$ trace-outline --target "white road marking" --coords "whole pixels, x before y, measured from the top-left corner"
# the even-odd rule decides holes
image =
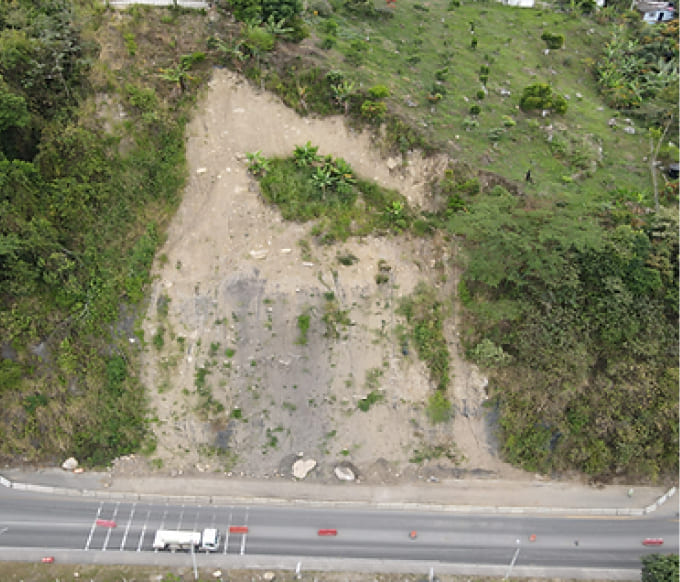
[[[199,505],[198,504],[196,514],[193,527],[193,530],[196,531],[198,526],[198,522],[201,506]]]
[[[5,528],[0,529],[0,535],[1,535],[6,532],[9,528],[7,527],[3,527]]]
[[[165,520],[167,516],[168,511],[167,506],[168,508],[168,504],[166,502],[166,507],[163,513],[161,524],[159,529],[164,529]],[[154,552],[158,552],[158,549],[154,549]]]
[[[228,523],[226,527],[225,537],[224,548],[224,554],[226,555],[228,551],[229,539],[229,528],[232,522],[232,511],[230,511],[229,514]]]
[[[128,534],[133,518],[135,512],[136,502],[135,501],[132,506],[130,514],[124,534],[121,542],[120,551],[123,551]]]
[[[137,548],[138,553],[140,551],[142,546],[144,537],[150,515],[151,508],[147,509],[147,513],[145,521],[143,525],[142,532],[141,532]]]
[[[179,522],[177,528],[179,530],[183,529],[182,528],[182,524],[185,508],[185,507],[183,504],[182,507],[179,518]]]
[[[94,531],[96,527],[97,519],[99,518],[101,511],[102,507],[102,503],[100,503],[94,520],[84,549],[85,551],[89,550],[89,548],[93,535]]]
[[[244,556],[246,543],[247,534],[243,534],[240,553]],[[244,520],[244,524],[246,527],[248,523],[249,507],[246,507]]]
[[[109,527],[106,535],[104,543],[102,549],[102,551],[106,551],[107,546],[111,535],[111,532],[113,528]],[[116,502],[116,503],[113,514],[111,520],[115,522],[115,519],[119,508],[120,502]]]

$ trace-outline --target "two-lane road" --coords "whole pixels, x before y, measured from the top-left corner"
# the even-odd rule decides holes
[[[292,506],[186,505],[49,496],[0,488],[0,548],[68,549],[93,553],[136,552],[138,562],[145,552],[155,564],[161,556],[151,548],[156,529],[176,529],[199,530],[210,527],[219,528],[223,540],[214,556],[274,556],[417,561],[427,564],[470,564],[506,566],[515,558],[515,566],[558,568],[639,569],[641,556],[655,551],[678,552],[678,524],[674,516],[618,517],[555,517],[444,514],[424,511],[419,513],[350,508],[311,509]],[[645,547],[641,542],[646,538],[664,538],[663,547]],[[338,535],[318,536],[319,529],[336,529]],[[116,523],[114,528],[103,526],[108,520]],[[411,530],[418,531],[415,540],[408,535]]]

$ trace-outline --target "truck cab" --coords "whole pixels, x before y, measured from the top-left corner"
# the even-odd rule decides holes
[[[200,549],[207,552],[213,552],[217,551],[220,543],[220,534],[218,530],[214,528],[205,528],[202,533]]]

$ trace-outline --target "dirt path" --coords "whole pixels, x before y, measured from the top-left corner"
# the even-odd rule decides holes
[[[524,474],[500,462],[491,446],[480,406],[485,397],[483,376],[458,356],[454,315],[449,329],[454,379],[450,394],[460,412],[453,422],[433,427],[425,419],[424,404],[431,388],[425,368],[413,354],[403,356],[394,332],[400,321],[395,311],[399,298],[411,292],[419,280],[440,281],[443,272],[435,270],[435,258],[451,269],[452,259],[442,243],[399,237],[362,239],[331,247],[316,247],[308,233],[312,225],[283,222],[277,210],[262,203],[256,183],[247,175],[245,153],[261,150],[265,156],[284,156],[308,141],[319,146],[319,153],[345,158],[359,174],[403,193],[414,206],[426,203],[426,182],[447,160],[413,158],[405,169],[380,157],[369,136],[349,130],[341,119],[302,119],[269,94],[256,91],[235,74],[217,69],[198,114],[188,127],[187,152],[190,176],[183,200],[158,260],[151,304],[144,326],[148,346],[142,372],[158,419],[154,426],[158,441],[155,466],[171,472],[224,471],[255,477],[286,476],[295,457],[313,458],[319,464],[307,479],[333,479],[333,468],[340,462],[351,463],[370,483],[457,475],[454,463],[442,458],[416,465],[408,462],[415,452],[448,442],[452,434],[466,460],[458,467],[484,474],[521,478]],[[331,309],[346,310],[352,323],[338,328],[339,338],[328,338],[322,316]],[[356,403],[374,389],[385,397],[363,413]],[[389,284],[376,285],[377,263],[381,259],[391,266]],[[305,342],[297,325],[299,316],[309,315],[310,326]],[[352,266],[341,266],[337,253],[352,253],[360,260]],[[299,240],[310,242],[310,252],[303,253]]]

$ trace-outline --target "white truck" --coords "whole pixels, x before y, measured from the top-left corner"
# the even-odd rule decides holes
[[[217,551],[220,543],[220,534],[218,530],[214,528],[206,528],[202,532],[181,530],[157,530],[155,536],[153,544],[153,549],[158,550],[168,550],[172,551],[181,550],[201,551],[212,552]]]

